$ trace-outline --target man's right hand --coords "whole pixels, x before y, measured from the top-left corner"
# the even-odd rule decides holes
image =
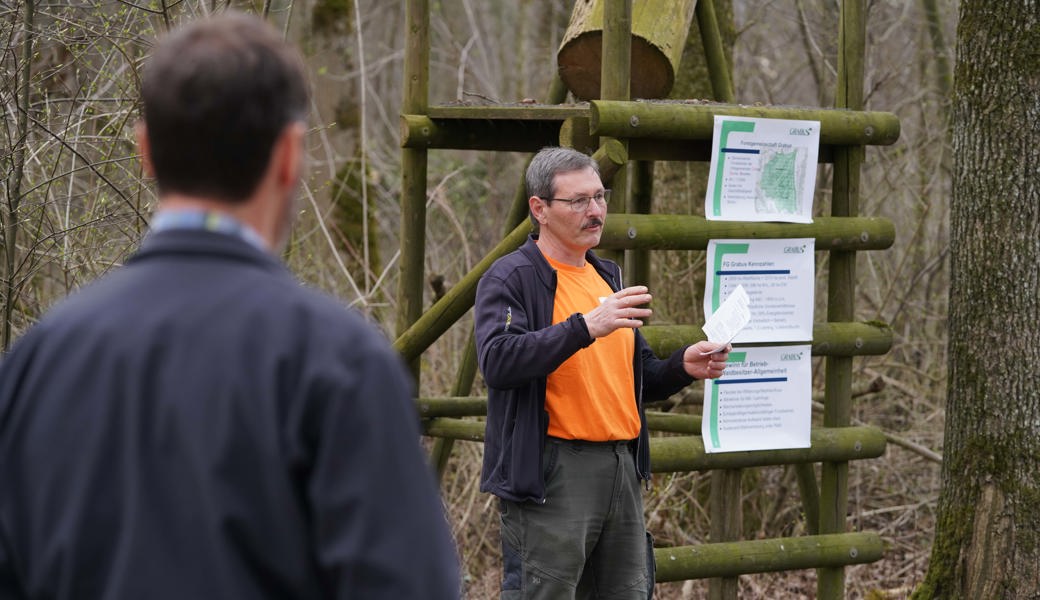
[[[603,298],[599,306],[583,315],[585,322],[590,334],[594,338],[599,338],[607,335],[620,328],[639,328],[644,324],[640,319],[648,317],[652,314],[652,310],[648,308],[638,308],[652,301],[652,297],[648,292],[648,288],[644,286],[633,286],[621,290],[609,296]]]

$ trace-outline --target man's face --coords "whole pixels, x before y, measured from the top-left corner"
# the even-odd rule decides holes
[[[539,239],[564,247],[573,252],[581,254],[599,244],[606,216],[607,208],[592,200],[582,211],[575,211],[568,202],[552,202],[543,208]],[[555,176],[553,198],[570,199],[593,196],[604,190],[601,180],[592,167],[580,170],[561,173]]]

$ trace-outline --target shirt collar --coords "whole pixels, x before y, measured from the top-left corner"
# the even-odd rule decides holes
[[[161,209],[153,217],[150,224],[150,232],[158,232],[172,230],[198,230],[214,232],[238,238],[265,252],[270,251],[266,243],[256,230],[231,216],[225,213],[198,209]]]

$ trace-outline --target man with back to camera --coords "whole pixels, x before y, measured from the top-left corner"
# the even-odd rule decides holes
[[[449,599],[460,597],[457,557],[431,474],[422,455],[410,380],[398,357],[375,329],[333,299],[301,287],[276,257],[287,237],[302,165],[308,97],[301,57],[259,18],[236,14],[194,22],[163,39],[146,66],[142,87],[144,119],[137,132],[146,169],[156,177],[160,208],[139,251],[124,266],[66,300],[20,340],[0,365],[0,599]]]
[[[500,497],[503,561],[502,600],[592,598],[620,600],[649,598],[653,591],[652,546],[644,524],[640,481],[649,481],[649,443],[642,402],[665,398],[697,379],[721,377],[730,350],[703,341],[678,350],[665,360],[658,360],[636,330],[652,312],[643,306],[652,300],[645,286],[622,287],[618,265],[599,258],[590,250],[599,244],[609,196],[600,179],[597,164],[589,156],[568,148],[544,148],[532,159],[525,176],[531,218],[537,230],[520,249],[496,261],[478,284],[475,312],[479,364],[488,387],[489,396],[481,490]]]

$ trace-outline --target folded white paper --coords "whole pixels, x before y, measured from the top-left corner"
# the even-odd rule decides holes
[[[742,285],[738,285],[714,313],[710,316],[702,327],[709,341],[717,346],[714,350],[702,353],[702,355],[712,354],[724,349],[730,342],[750,321],[749,297]]]

